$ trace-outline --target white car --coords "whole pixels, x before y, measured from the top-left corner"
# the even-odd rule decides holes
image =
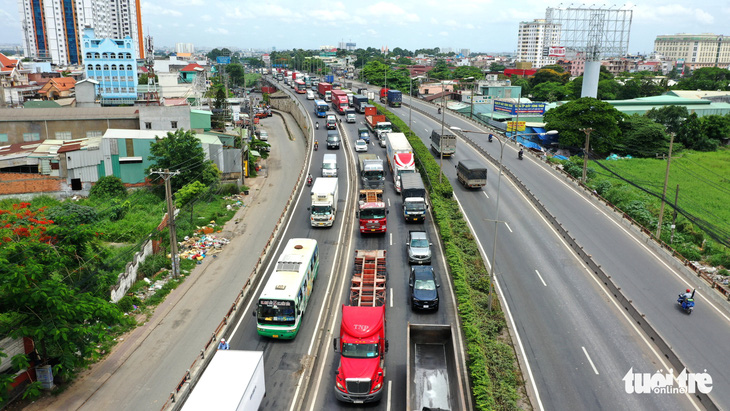
[[[360,151],[366,152],[368,149],[368,143],[365,141],[361,139],[359,139],[355,144],[355,151],[358,152],[362,152]]]
[[[259,140],[264,141],[268,141],[268,133],[264,130],[260,130],[259,133]]]

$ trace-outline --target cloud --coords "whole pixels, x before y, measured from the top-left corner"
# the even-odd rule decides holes
[[[203,21],[208,22],[213,20],[213,17],[209,15],[205,14],[207,15],[204,15],[200,16],[200,19]]]
[[[409,13],[399,6],[393,3],[385,2],[382,1],[358,10],[354,15],[361,15],[370,16],[381,21],[389,21],[400,25],[404,25],[410,23],[417,23],[421,21],[420,17],[414,13]]]
[[[438,33],[440,34],[438,35],[445,37],[449,36],[449,33],[446,31],[442,31]]]
[[[164,15],[176,17],[180,17],[183,15],[180,11],[167,8],[156,5],[148,2],[142,3],[143,15]]]
[[[215,28],[216,27],[210,27],[205,30],[205,31],[209,33],[216,34],[220,34],[225,35],[229,34],[229,31],[227,29],[219,27]]]
[[[681,26],[685,26],[689,23],[698,23],[702,25],[712,25],[716,20],[714,15],[700,8],[686,7],[680,4],[667,4],[652,7],[644,5],[633,5],[634,10],[633,17],[645,21],[662,23],[672,25],[668,19],[676,19],[677,27]]]

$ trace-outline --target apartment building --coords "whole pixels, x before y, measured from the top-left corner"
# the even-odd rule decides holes
[[[717,67],[726,68],[730,67],[730,37],[708,33],[704,34],[687,34],[661,35],[657,36],[654,46],[655,52],[661,54],[665,59],[683,62],[685,67],[691,70],[706,67]]]
[[[82,46],[86,78],[93,79],[99,83],[97,93],[101,98],[102,106],[134,105],[137,97],[137,63],[132,53],[134,41],[129,35],[122,39],[98,38],[95,34],[95,30],[86,28],[84,33]]]
[[[545,19],[536,19],[531,22],[521,22],[519,26],[517,52],[517,61],[522,62],[528,62],[532,63],[532,67],[538,69],[546,65],[551,65],[556,63],[556,57],[549,57],[546,51],[548,46],[560,46],[560,38],[561,30],[559,24],[555,24],[547,23]]]
[[[141,0],[18,0],[18,8],[21,18],[22,41],[25,56],[34,59],[50,60],[54,64],[60,65],[79,64],[83,63],[82,44],[83,30],[88,27],[94,29],[97,36],[101,38],[123,38],[127,36],[133,39],[132,54],[134,58],[144,58],[141,13]]]

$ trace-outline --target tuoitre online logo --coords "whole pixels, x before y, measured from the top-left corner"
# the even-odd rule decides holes
[[[662,369],[653,374],[647,373],[633,373],[633,366],[622,379],[625,384],[625,391],[629,394],[684,394],[688,393],[693,394],[697,392],[707,394],[712,390],[712,377],[706,371],[702,373],[693,373],[687,372],[686,367],[674,380],[673,370],[669,369],[667,373],[662,373]]]

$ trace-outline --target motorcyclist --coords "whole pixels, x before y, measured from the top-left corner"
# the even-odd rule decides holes
[[[492,142],[493,136],[492,134],[489,134],[488,139],[489,142]]]
[[[684,294],[680,293],[679,296],[682,300],[684,302],[685,302],[689,299],[692,298],[692,293],[690,289],[686,289],[686,291]]]
[[[521,147],[518,153],[518,158],[521,159],[523,158],[523,154],[524,152],[522,147]]]
[[[438,110],[438,114],[441,114],[442,112],[441,108],[439,106]]]
[[[314,149],[317,150],[318,148],[318,142],[319,141],[315,140],[314,145]]]
[[[224,338],[221,338],[218,348],[220,350],[227,350],[229,349],[229,345]]]
[[[307,177],[307,184],[311,186],[313,181],[313,178],[310,172]]]
[[[315,124],[315,128],[318,129],[319,128],[319,124],[317,121]]]

